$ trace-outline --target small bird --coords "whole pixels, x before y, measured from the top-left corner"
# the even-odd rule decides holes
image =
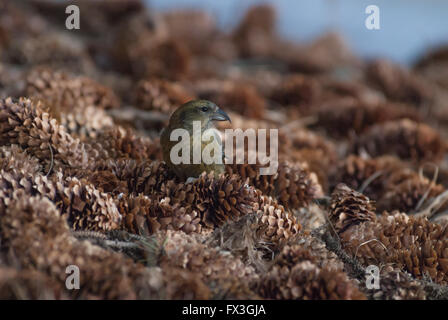
[[[215,129],[213,121],[227,121],[231,122],[230,117],[214,103],[206,100],[192,100],[182,105],[171,115],[168,126],[162,131],[161,138],[161,143],[164,160],[171,171],[184,181],[190,182],[201,175],[204,171],[208,173],[213,171],[216,178],[225,171],[221,138],[217,135],[212,136],[218,144],[222,160],[220,164],[216,162],[209,164],[205,162],[201,157],[200,163],[193,163],[193,155],[194,147],[193,143],[194,135],[194,121],[200,122],[200,131],[201,137],[204,132],[209,129]],[[171,157],[171,150],[176,144],[178,148],[184,146],[183,144],[189,144],[188,149],[181,149],[189,151],[189,163],[173,163]],[[171,135],[175,129],[185,129],[189,135],[189,139],[171,141]],[[201,138],[200,143],[201,156],[203,149],[213,140],[203,141]]]

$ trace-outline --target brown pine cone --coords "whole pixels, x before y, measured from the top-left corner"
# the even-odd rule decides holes
[[[285,79],[281,85],[272,93],[271,99],[283,106],[292,106],[304,113],[308,113],[313,105],[317,100],[321,93],[321,88],[318,81],[311,77],[300,75],[294,75]]]
[[[426,177],[410,169],[398,169],[385,178],[385,192],[381,198],[377,202],[377,207],[380,212],[384,210],[388,211],[392,211],[396,210],[410,214],[423,209],[436,197],[445,191],[445,189],[442,185],[434,183]],[[440,210],[447,207],[445,206],[438,209]]]
[[[11,62],[29,67],[38,66],[45,66],[77,73],[84,73],[88,74],[94,70],[95,66],[87,51],[85,44],[80,40],[69,35],[63,32],[45,31],[36,36],[19,36],[12,39],[8,52],[9,60]]]
[[[132,42],[127,50],[129,51],[131,69],[133,74],[138,78],[153,77],[158,77],[168,79],[173,81],[183,79],[189,74],[191,67],[191,53],[188,47],[182,42],[176,41],[172,39],[156,39],[142,39],[142,42]]]
[[[395,155],[401,159],[414,161],[420,163],[427,161],[439,162],[443,156],[446,147],[439,133],[427,125],[422,123],[420,124],[407,119],[402,120],[387,122],[373,126],[366,132],[354,141],[350,150],[354,153],[358,153],[364,150],[372,157],[388,154]]]
[[[166,114],[170,114],[181,105],[195,98],[194,95],[187,91],[180,83],[167,81],[162,79],[153,78],[142,80],[138,83],[133,96],[135,106],[140,109],[158,111]]]
[[[273,299],[330,300],[362,300],[366,299],[364,295],[358,288],[354,281],[350,280],[344,272],[339,270],[331,270],[326,267],[320,268],[306,260],[297,264],[288,272],[283,268],[276,265],[263,277],[260,280],[259,292],[262,297]]]
[[[434,281],[441,284],[446,284],[448,280],[446,274],[448,267],[448,224],[442,225],[430,222],[425,218],[414,218],[403,213],[395,212],[390,213],[384,212],[380,218],[349,227],[345,232],[339,234],[343,247],[349,255],[356,256],[358,260],[366,266],[371,264],[392,263],[398,268],[402,268],[419,279],[428,275]]]
[[[259,234],[267,243],[271,245],[274,252],[284,243],[298,233],[301,228],[300,224],[295,217],[294,214],[289,211],[285,210],[285,208],[270,197],[263,195],[261,197],[260,210],[257,215],[261,215],[260,221]]]
[[[397,120],[407,118],[416,121],[420,121],[421,117],[417,110],[409,106],[404,104],[385,102],[369,102],[354,98],[341,97],[325,103],[315,111],[317,122],[311,127],[321,128],[333,137],[344,138],[353,133],[360,134],[364,132],[373,125],[382,123],[388,121]]]
[[[112,90],[87,77],[81,76],[76,76],[66,72],[44,67],[37,67],[30,70],[27,75],[25,92],[28,97],[40,100],[51,109],[56,111],[57,108],[60,112],[80,112],[75,108],[83,108],[89,106],[93,106],[104,109],[117,108],[120,106],[120,99],[114,94]]]
[[[61,217],[59,211],[53,203],[45,197],[31,196],[21,190],[16,190],[11,196],[9,205],[6,210],[1,212],[0,226],[2,233],[0,237],[3,245],[14,253],[14,259],[8,261],[11,266],[19,264],[24,269],[35,269],[60,283],[65,283],[67,275],[65,271],[68,265],[76,265],[82,273],[80,280],[80,290],[63,291],[71,298],[94,299],[136,299],[163,298],[163,294],[160,290],[167,285],[168,280],[161,276],[161,271],[156,268],[149,269],[140,264],[135,263],[130,259],[119,253],[108,251],[85,241],[79,241],[73,237],[65,219]],[[50,287],[43,287],[43,291]]]
[[[123,195],[118,201],[118,210],[123,216],[123,228],[133,233],[147,235],[153,234],[160,230],[181,230],[187,233],[195,232],[198,233],[202,230],[201,220],[198,212],[188,208],[184,207],[179,204],[171,204],[171,198],[155,199],[141,194],[137,196],[131,196]]]
[[[264,98],[255,87],[244,82],[223,81],[209,82],[210,81],[205,82],[200,82],[195,85],[198,96],[202,99],[213,101],[222,108],[226,110],[231,110],[245,117],[253,119],[263,119],[265,115],[266,103]]]
[[[253,268],[244,264],[241,260],[228,253],[217,248],[210,247],[202,243],[201,239],[194,235],[188,235],[182,232],[167,231],[166,233],[159,233],[158,237],[164,244],[164,254],[161,260],[161,267],[170,266],[181,267],[199,275],[201,279],[208,283],[215,281],[227,281],[232,279],[243,281],[248,285],[251,282],[255,281],[258,277]]]
[[[21,299],[34,300],[52,300],[69,299],[65,292],[66,289],[61,282],[55,280],[40,271],[31,269],[19,270],[13,267],[5,267],[0,265],[0,299],[17,300]]]
[[[17,190],[24,190],[29,196],[34,195],[38,195],[46,197],[52,201],[57,206],[59,214],[65,217],[74,229],[99,230],[103,231],[117,229],[119,226],[122,218],[111,196],[100,191],[86,181],[71,177],[64,178],[62,171],[58,171],[49,178],[40,174],[35,175],[23,169],[7,168],[0,171],[0,184],[2,187],[2,194],[8,197]]]
[[[324,194],[316,176],[313,172],[309,172],[305,166],[299,163],[295,163],[281,162],[276,173],[272,175],[260,175],[259,169],[263,166],[259,165],[245,164],[235,164],[226,166],[226,170],[230,174],[238,173],[243,180],[249,179],[249,184],[262,191],[266,195],[275,197],[280,203],[288,208],[295,209],[305,206],[315,198],[319,198]]]
[[[336,254],[328,250],[325,243],[319,239],[308,235],[301,235],[291,239],[282,249],[278,256],[275,258],[274,264],[280,268],[285,268],[292,269],[297,264],[304,261],[309,261],[320,268],[326,267],[330,269],[339,270],[343,270],[344,266],[343,262],[339,260]]]
[[[368,65],[367,70],[367,80],[384,92],[386,96],[392,100],[412,103],[417,106],[421,106],[425,103],[430,103],[434,92],[428,84],[421,78],[412,72],[384,60],[377,60]]]
[[[330,175],[330,188],[334,188],[337,184],[342,183],[355,190],[358,190],[366,184],[366,188],[362,192],[371,199],[377,201],[382,197],[385,191],[385,180],[389,177],[391,173],[402,168],[406,165],[395,157],[389,156],[384,156],[373,158],[366,158],[354,155],[350,155],[339,163],[332,171]],[[368,179],[372,180],[367,185]]]
[[[156,166],[149,169],[139,184],[144,189],[136,188],[142,191],[153,199],[160,199],[169,198],[172,205],[178,204],[188,209],[198,212],[201,219],[201,223],[206,227],[213,228],[221,225],[228,220],[236,220],[247,214],[256,212],[259,208],[259,204],[260,199],[258,191],[254,188],[245,184],[241,178],[235,175],[222,175],[218,178],[214,178],[213,174],[206,175],[204,172],[198,179],[193,182],[189,183],[180,182],[176,179],[161,179],[157,176],[158,168],[165,171],[164,167],[160,167]]]
[[[380,300],[426,300],[427,294],[423,285],[421,282],[413,278],[410,274],[392,266],[393,265],[388,265],[381,268],[380,273],[380,286],[379,290],[366,290],[366,294],[369,299]]]
[[[251,8],[234,31],[232,37],[239,50],[241,56],[246,57],[251,57],[266,56],[270,54],[272,50],[272,43],[275,38],[275,11],[273,7],[269,5],[259,5]]]
[[[356,225],[366,221],[374,221],[376,217],[374,204],[364,195],[351,189],[344,184],[338,184],[332,194],[331,199],[329,218],[338,233],[342,233],[353,225]]]
[[[81,142],[68,134],[63,126],[59,125],[55,119],[51,119],[48,114],[43,111],[40,104],[33,103],[31,100],[22,98],[16,101],[10,98],[4,100],[0,100],[0,145],[18,144],[29,154],[39,159],[41,162],[46,164],[47,172],[50,170],[52,161],[55,167],[86,168],[90,165],[89,160],[95,152]]]
[[[89,145],[89,148],[94,150],[95,154],[91,157],[95,160],[127,158],[138,160],[152,159],[151,160],[161,159],[162,155],[161,151],[161,147],[158,139],[152,139],[148,137],[136,134],[132,129],[126,129],[120,126],[115,126],[117,127],[106,130],[97,133],[96,137],[90,137],[84,140],[85,144]]]

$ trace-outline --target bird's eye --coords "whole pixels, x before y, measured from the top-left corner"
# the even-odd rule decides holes
[[[206,112],[210,109],[207,107],[201,107],[201,111],[204,112]]]

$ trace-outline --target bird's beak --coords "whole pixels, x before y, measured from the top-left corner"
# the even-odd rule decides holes
[[[227,113],[223,111],[224,110],[218,108],[212,115],[211,120],[218,121],[229,121],[231,124],[231,120]]]

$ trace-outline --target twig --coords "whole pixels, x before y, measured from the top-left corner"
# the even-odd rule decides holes
[[[420,283],[422,283],[425,291],[429,300],[447,300],[448,298],[448,286],[443,286],[435,283],[429,282],[431,281],[420,280]]]
[[[330,233],[324,233],[320,238],[326,245],[327,249],[335,253],[344,264],[350,267],[349,272],[354,278],[360,279],[364,279],[365,273],[365,269],[360,263],[357,259],[347,254],[344,249],[343,249],[339,238],[332,237]]]
[[[433,215],[434,217],[435,212],[448,200],[448,189],[441,194],[435,198],[431,204],[425,209],[415,214],[416,217],[427,217],[429,220]],[[432,209],[436,208],[434,211]]]
[[[327,221],[328,225],[330,225],[331,228],[338,239],[339,243],[341,240],[333,224],[330,220],[328,216],[327,212],[324,212],[324,216]]]
[[[435,169],[434,171],[433,178],[427,189],[425,193],[419,201],[416,206],[414,210],[414,211],[418,211],[428,196],[436,181],[438,176],[439,168],[436,164],[430,163],[424,163],[419,169],[419,174],[421,179],[423,179],[423,168],[426,164],[433,165]]]
[[[314,116],[309,116],[307,117],[295,120],[292,121],[280,127],[280,130],[287,130],[291,128],[304,127],[316,123],[318,119]]]
[[[448,223],[448,210],[444,210],[446,211],[443,211],[433,215],[431,218],[431,221],[438,222],[447,221]]]
[[[381,176],[384,172],[385,171],[379,170],[373,174],[363,182],[363,183],[359,189],[358,192],[363,193],[364,191],[369,185],[372,182],[377,178]]]
[[[168,120],[168,115],[161,112],[153,111],[144,111],[131,106],[127,106],[116,110],[108,110],[108,114],[118,119],[125,121],[132,121],[137,119],[140,120],[152,122],[159,122]]]
[[[95,231],[91,231],[82,230],[78,231],[72,231],[72,235],[77,238],[93,238],[97,239],[106,240],[107,238],[107,236],[103,233]]]
[[[359,245],[356,250],[355,254],[355,258],[357,258],[357,256],[359,248],[373,241],[376,241],[381,244],[381,245],[386,251],[387,252],[388,252],[387,248],[382,242],[377,239],[371,239],[369,240],[364,242]]]
[[[48,145],[50,150],[51,156],[51,160],[50,167],[48,173],[44,176],[46,177],[50,174],[53,168],[54,160],[54,156],[52,148],[50,142]]]

